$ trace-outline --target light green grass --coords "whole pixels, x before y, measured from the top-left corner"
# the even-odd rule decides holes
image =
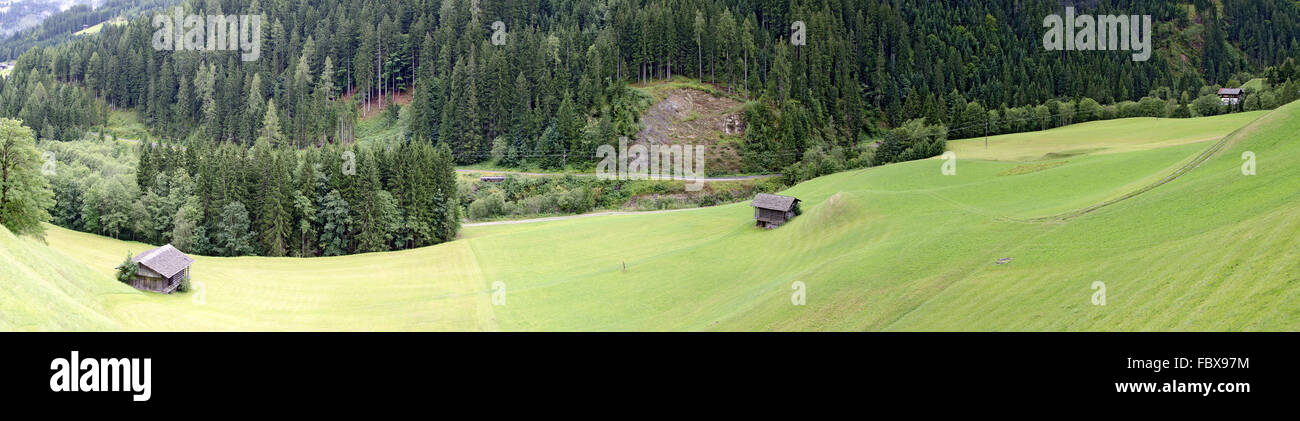
[[[391,142],[401,137],[404,126],[397,121],[390,121],[382,112],[360,120],[357,125],[355,131],[356,138],[358,142]]]
[[[112,19],[90,26],[85,29],[76,32],[73,34],[79,36],[96,34],[102,31],[105,25],[123,25],[127,23],[126,19],[121,17],[116,17]]]
[[[105,126],[105,133],[111,135],[115,135],[121,140],[135,141],[136,142],[149,137],[147,126],[141,122],[139,116],[134,110],[118,110],[110,111],[107,123]]]
[[[192,269],[193,293],[168,295],[140,292],[115,281],[112,269],[130,253],[138,253],[152,246],[106,238],[50,226],[48,240],[54,249],[67,250],[76,256],[22,263],[21,267],[41,268],[50,263],[84,269],[65,279],[42,278],[40,284],[59,291],[80,291],[88,284],[100,293],[85,301],[105,310],[122,329],[142,330],[495,330],[490,301],[467,242],[454,242],[417,250],[307,260],[288,258],[221,258],[197,256]],[[52,325],[38,316],[65,317],[66,311],[50,312],[26,317],[27,323],[16,323],[17,328],[67,329],[63,324]],[[43,248],[27,239],[18,248]],[[41,299],[22,299],[23,304],[41,305]],[[111,324],[90,326],[90,328],[117,327]]]
[[[673,91],[679,89],[692,89],[720,97],[726,97],[742,103],[747,100],[742,97],[719,90],[717,86],[695,79],[682,76],[675,76],[671,79],[653,81],[643,84],[637,84],[630,86],[633,91],[644,95],[647,102],[643,105],[647,107],[665,99]]]
[[[125,327],[108,310],[107,302],[119,295],[139,295],[131,288],[117,282],[106,282],[105,276],[34,239],[14,237],[7,229],[0,227],[0,331],[40,330],[111,330]]]
[[[1094,205],[1152,184],[1184,165],[1209,145],[1178,139],[1210,139],[1243,126],[1251,115],[1150,122],[1171,125],[1139,135],[1061,141],[1060,148],[1101,148],[1109,153],[1082,154],[1026,172],[1018,159],[1040,157],[1052,150],[1030,141],[1011,142],[977,160],[958,153],[958,175],[942,176],[940,160],[932,159],[840,173],[805,182],[784,192],[802,198],[804,214],[775,231],[752,228],[752,209],[740,204],[669,213],[596,217],[528,224],[467,227],[459,241],[416,250],[319,259],[199,257],[193,273],[203,292],[170,296],[126,290],[111,279],[112,269],[128,251],[139,252],[144,246],[51,227],[48,251],[33,241],[0,237],[0,249],[25,248],[62,258],[60,267],[86,267],[58,278],[38,268],[56,258],[19,259],[24,268],[5,272],[20,288],[59,291],[59,300],[45,306],[43,295],[28,294],[11,301],[27,304],[24,311],[0,310],[11,329],[280,330],[1165,330],[1299,330],[1300,321],[1300,176],[1300,103],[1292,103],[1262,117],[1233,134],[1222,151],[1175,181],[1090,213],[1047,223],[1029,221]],[[1248,149],[1258,156],[1258,176],[1240,175],[1241,154]],[[1126,132],[1105,124],[1133,129],[1131,120],[1095,123],[1094,133]],[[792,283],[806,284],[807,305],[791,306]],[[1091,305],[1096,280],[1106,283],[1107,305]],[[505,306],[491,306],[494,281],[505,284]]]
[[[986,149],[984,137],[951,141],[947,145],[961,159],[1003,160],[1024,161],[1058,158],[1087,153],[1110,153],[1151,149],[1189,143],[1205,142],[1219,139],[1233,130],[1262,115],[1268,111],[1257,111],[1194,119],[1132,118],[1082,123],[1043,131],[991,136]]]
[[[1265,78],[1255,78],[1248,81],[1241,86],[1242,89],[1252,89],[1257,92],[1264,89]]]

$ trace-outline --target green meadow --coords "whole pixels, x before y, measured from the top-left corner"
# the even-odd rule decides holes
[[[1020,133],[989,137],[987,148],[984,138],[963,139],[949,142],[949,148],[961,159],[1024,161],[1049,159],[1084,154],[1111,153],[1143,150],[1217,140],[1269,111],[1255,111],[1191,119],[1178,119],[1149,117],[1087,122],[1044,131]]]
[[[74,35],[81,36],[96,34],[102,31],[105,25],[114,25],[112,26],[124,25],[128,23],[126,19],[122,17],[115,17],[107,21],[101,22],[78,31],[74,33]]]
[[[1264,78],[1255,78],[1250,80],[1243,84],[1240,88],[1245,89],[1252,89],[1256,91],[1260,91],[1264,88],[1265,80]]]
[[[152,247],[51,227],[45,243],[0,231],[0,330],[276,330],[738,331],[799,330],[870,331],[1031,331],[1300,330],[1300,138],[1300,102],[1276,110],[1196,119],[1128,119],[1086,123],[1047,131],[994,137],[950,142],[957,157],[955,175],[943,175],[939,158],[838,173],[805,182],[782,192],[803,199],[803,214],[777,230],[754,229],[748,203],[666,213],[602,216],[533,223],[466,227],[458,241],[415,250],[312,259],[195,257],[193,293],[168,295],[140,292],[114,281],[113,268],[127,255]],[[1257,175],[1242,175],[1243,152],[1256,156]],[[797,291],[807,298],[803,305],[791,304]]]

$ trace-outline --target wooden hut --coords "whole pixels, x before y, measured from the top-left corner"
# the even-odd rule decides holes
[[[760,193],[755,196],[751,203],[755,210],[754,216],[757,227],[772,229],[780,226],[800,213],[799,204],[800,200],[794,197],[779,195]]]
[[[506,178],[503,176],[483,176],[479,178],[481,182],[503,182]]]
[[[132,258],[132,262],[136,263],[138,267],[136,274],[131,278],[131,284],[134,288],[169,294],[177,289],[183,280],[189,279],[189,267],[195,261],[170,245],[165,246],[146,251]]]

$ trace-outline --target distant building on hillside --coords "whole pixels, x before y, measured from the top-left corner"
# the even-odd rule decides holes
[[[505,178],[504,176],[482,176],[481,178],[480,176],[480,181],[485,182],[502,182],[506,179]]]
[[[1239,104],[1242,97],[1243,90],[1239,88],[1222,88],[1217,92],[1222,105],[1235,105]]]
[[[170,294],[177,289],[183,280],[189,279],[189,267],[195,261],[169,244],[164,246],[143,252],[132,258],[132,262],[138,264],[137,273],[131,278],[131,285],[138,289]]]
[[[778,227],[801,213],[799,205],[800,200],[795,197],[771,194],[759,193],[752,199],[751,206],[755,208],[754,216],[757,227],[772,229]]]

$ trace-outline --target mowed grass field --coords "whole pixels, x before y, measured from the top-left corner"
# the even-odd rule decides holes
[[[332,258],[307,259],[250,257],[226,258],[195,256],[197,262],[192,266],[193,292],[169,295],[142,292],[115,281],[113,268],[129,253],[138,253],[152,247],[50,226],[47,239],[50,248],[28,238],[15,238],[7,231],[0,234],[0,253],[25,252],[33,257],[22,259],[6,257],[7,261],[20,263],[1,271],[7,279],[43,279],[37,282],[18,281],[17,303],[34,308],[18,311],[0,298],[0,330],[121,328],[136,330],[452,330],[472,331],[496,329],[477,265],[466,242],[454,242],[423,249]],[[69,314],[57,310],[49,302],[84,303]],[[83,312],[90,314],[80,318],[62,320]]]
[[[1050,159],[1084,154],[1113,153],[1153,149],[1184,144],[1217,140],[1269,111],[1254,111],[1191,119],[1155,118],[1151,117],[1087,122],[1043,131],[994,136],[989,137],[986,149],[984,137],[949,141],[949,149],[957,154],[958,159],[1020,161]]]
[[[458,241],[422,249],[331,258],[198,258],[193,268],[196,292],[167,296],[136,291],[113,280],[112,269],[128,254],[150,247],[51,227],[47,245],[0,231],[1,273],[0,330],[649,330],[686,331],[733,330],[1101,330],[1300,330],[1300,157],[1300,102],[1272,111],[1187,120],[1118,120],[994,138],[982,156],[971,151],[974,140],[954,142],[958,174],[945,177],[938,158],[840,173],[805,182],[783,193],[802,198],[804,214],[776,231],[752,228],[752,210],[745,203],[671,213],[607,216],[524,224],[467,227]],[[1226,141],[1219,152],[1181,177],[1143,193],[1087,213],[1070,213],[1129,194],[1165,178],[1220,139]],[[1249,150],[1257,157],[1257,176],[1241,175],[1242,153]],[[1093,305],[1094,282],[1105,283],[1106,304]],[[797,281],[805,287],[806,305],[791,305]],[[1059,137],[1083,129],[1095,136]],[[493,294],[506,300],[493,306]]]

